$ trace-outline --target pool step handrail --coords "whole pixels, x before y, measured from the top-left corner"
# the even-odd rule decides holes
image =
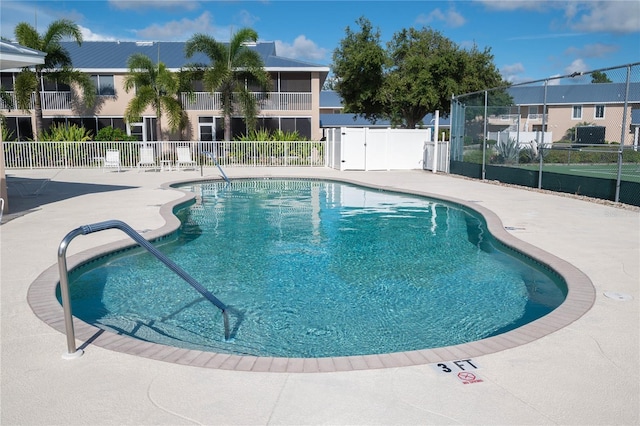
[[[69,243],[77,236],[110,229],[120,229],[142,247],[148,251],[201,294],[214,305],[221,310],[224,323],[224,331],[225,341],[230,338],[228,307],[217,298],[197,281],[127,224],[118,220],[111,220],[82,226],[71,231],[62,240],[58,249],[58,267],[60,275],[60,286],[66,331],[68,352],[62,356],[66,359],[71,359],[81,356],[84,352],[80,349],[76,349],[75,336],[70,298],[66,254]]]
[[[216,166],[217,166],[224,180],[229,184],[231,183],[217,160],[217,156],[213,153],[209,151],[202,151],[203,154],[211,158]]]

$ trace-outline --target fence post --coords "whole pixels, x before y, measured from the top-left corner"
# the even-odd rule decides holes
[[[620,189],[621,183],[622,168],[623,158],[623,153],[627,123],[628,100],[629,96],[630,76],[630,65],[627,65],[627,75],[626,82],[624,103],[623,112],[623,117],[620,143],[618,151],[618,167],[616,183],[615,197],[614,201],[619,202]]]
[[[488,92],[486,89],[484,92],[484,127],[483,131],[482,162],[482,180],[485,180],[486,172],[486,155],[487,135],[488,113]]]
[[[435,113],[434,134],[433,135],[434,144],[433,157],[433,167],[432,171],[434,174],[437,173],[438,163],[438,143],[439,121],[439,110],[436,110]]]
[[[542,189],[543,162],[544,163],[543,159],[544,145],[546,121],[547,99],[547,95],[548,79],[545,79],[544,86],[543,114],[542,121],[542,142],[538,142],[539,169],[538,184],[538,189]]]

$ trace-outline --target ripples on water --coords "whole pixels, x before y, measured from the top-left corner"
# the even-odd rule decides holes
[[[161,244],[161,250],[230,307],[233,336],[230,342],[224,342],[221,316],[218,310],[149,254],[135,251],[106,258],[104,262],[84,267],[73,274],[71,286],[74,315],[100,327],[160,343],[209,351],[267,356],[300,357],[342,356],[415,350],[469,342],[513,329],[550,312],[565,299],[565,285],[558,276],[504,247],[492,238],[480,216],[457,206],[432,199],[315,180],[237,180],[230,187],[223,183],[192,184],[185,187],[197,193],[196,203],[177,212],[184,224],[176,239]]]

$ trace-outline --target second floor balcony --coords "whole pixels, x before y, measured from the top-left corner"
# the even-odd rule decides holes
[[[275,92],[259,93],[257,92],[253,94],[256,99],[261,110],[297,111],[310,111],[312,108],[312,94],[301,92]],[[214,111],[222,110],[221,93],[197,92],[192,95],[182,94],[181,97],[185,110]],[[41,91],[42,107],[43,111],[58,111],[71,110],[73,97],[72,92],[66,91]],[[5,111],[18,109],[15,92],[6,92],[11,100],[11,104],[0,100],[0,110]],[[35,108],[35,94],[32,94],[29,109],[32,110]]]

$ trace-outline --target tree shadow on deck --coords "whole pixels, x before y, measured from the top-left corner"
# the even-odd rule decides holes
[[[125,190],[135,188],[135,186],[108,185],[72,182],[56,181],[49,179],[16,177],[8,175],[6,179],[7,184],[8,212],[2,216],[2,224],[16,218],[38,210],[45,205],[87,194]]]

